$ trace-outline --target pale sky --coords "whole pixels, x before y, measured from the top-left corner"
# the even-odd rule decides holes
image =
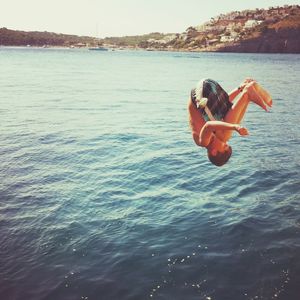
[[[118,36],[142,34],[153,32],[173,33],[178,32],[180,33],[190,26],[198,25],[221,13],[225,13],[236,10],[252,9],[289,4],[299,4],[299,0],[251,0],[247,1],[243,0],[153,0],[0,0],[0,28],[5,27],[12,29],[30,31],[47,31],[59,33],[94,36],[101,38],[108,36]]]

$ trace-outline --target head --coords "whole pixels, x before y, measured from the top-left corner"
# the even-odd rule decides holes
[[[207,154],[210,161],[212,163],[217,166],[221,166],[228,162],[228,161],[232,154],[232,150],[231,146],[227,145],[226,146],[221,152],[215,149],[208,149]]]

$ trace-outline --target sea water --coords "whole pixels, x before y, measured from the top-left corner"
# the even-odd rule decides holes
[[[70,49],[0,48],[0,200],[0,300],[43,300],[185,299],[229,300],[274,299],[298,300],[300,296],[300,191],[299,127],[300,55],[151,52],[137,51],[110,51],[106,52]],[[237,87],[245,77],[253,77],[270,92],[274,100],[274,107],[269,114],[251,103],[243,122],[251,134],[247,137],[234,136],[230,142],[234,153],[228,164],[219,169],[208,162],[205,151],[193,143],[188,125],[187,102],[190,91],[201,78],[214,78],[228,91]]]

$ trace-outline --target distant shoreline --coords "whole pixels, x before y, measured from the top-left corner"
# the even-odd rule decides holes
[[[125,48],[121,50],[117,49],[113,49],[111,48],[107,50],[110,52],[122,52],[126,51],[139,52],[155,52],[186,53],[216,53],[240,54],[253,54],[270,55],[275,54],[286,55],[284,54],[291,55],[299,55],[300,53],[290,53],[274,52],[270,53],[262,52],[241,52],[233,51],[235,52],[223,51],[217,51],[201,50],[195,51],[197,50],[175,49],[172,50],[168,49],[155,49],[150,51],[142,48],[137,49]],[[6,46],[0,45],[0,50],[3,49],[20,49],[26,50],[24,49],[31,50],[65,50],[76,51],[80,50],[85,51],[89,51],[89,50],[88,47],[76,48],[72,48],[64,46],[51,46],[44,48],[46,47],[36,46]]]
[[[137,36],[109,37],[102,39],[93,37],[70,35],[47,32],[29,32],[12,30],[5,28],[0,28],[0,45],[5,46],[12,46],[48,48],[86,48],[103,47],[114,50],[134,50],[157,51],[180,52],[225,52],[248,53],[300,53],[300,5],[286,5],[279,7],[271,7],[268,9],[263,9],[236,11],[211,18],[211,20],[201,25],[187,28],[185,32],[181,33],[173,33],[165,34],[157,32]]]

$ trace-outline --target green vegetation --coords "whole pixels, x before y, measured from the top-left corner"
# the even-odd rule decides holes
[[[43,46],[47,45],[56,46],[73,46],[71,45],[85,46],[86,44],[91,45],[95,45],[97,42],[95,38],[89,37],[81,37],[74,35],[59,34],[47,32],[30,32],[10,30],[6,28],[0,28],[0,45],[11,46],[24,46],[28,45],[35,46]]]
[[[103,38],[103,43],[108,44],[109,44],[121,47],[126,46],[136,47],[140,47],[144,45],[144,47],[146,47],[147,41],[150,39],[159,40],[163,39],[166,35],[161,33],[156,32],[154,33],[134,36],[114,37],[108,37],[104,39]]]

